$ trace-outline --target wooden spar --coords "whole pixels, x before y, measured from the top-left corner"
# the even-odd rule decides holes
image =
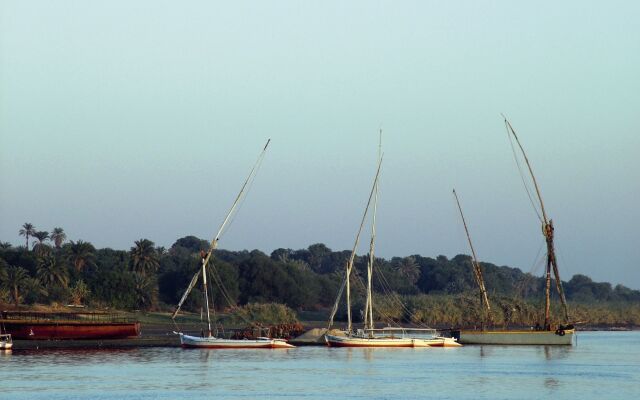
[[[486,317],[489,323],[493,323],[490,306],[484,281],[479,263],[471,240],[470,235],[456,191],[453,188],[453,192],[462,220],[463,224],[473,257],[472,264],[474,275],[480,291],[480,299],[482,308],[485,309]]]
[[[270,142],[269,138],[265,145],[256,162],[253,166],[249,174],[243,184],[235,200],[227,214],[216,235],[211,242],[209,250],[207,256],[205,260],[205,264],[208,263],[211,253],[217,248],[217,244],[222,233],[231,216],[238,204],[249,182],[254,175],[265,153]]]
[[[340,299],[343,291],[346,286],[347,307],[348,325],[347,332],[352,332],[352,323],[350,301],[350,274],[352,269],[355,256],[360,237],[368,211],[378,179],[381,167],[383,156],[381,156],[379,160],[377,170],[373,184],[361,222],[355,241],[350,257],[347,264],[345,278],[336,298],[329,320],[328,329],[330,329],[333,324],[333,320],[337,311]]]
[[[191,281],[180,300],[176,308],[176,309],[172,315],[172,319],[175,319],[188,295],[197,282],[197,280],[201,272],[200,268],[197,273],[193,276]]]
[[[564,313],[565,322],[568,322],[568,312],[566,300],[557,264],[554,245],[554,229],[552,220],[548,219],[538,184],[529,161],[523,148],[517,136],[515,131],[509,121],[503,116],[508,132],[514,137],[522,154],[531,176],[536,192],[537,197],[540,205],[543,221],[542,231],[547,245],[547,259],[545,283],[545,317],[544,328],[550,330],[550,301],[551,269],[555,278],[556,288],[560,298]]]
[[[377,209],[379,186],[376,180],[375,187],[375,192],[373,213],[371,230],[370,247],[369,258],[367,268],[367,295],[365,307],[364,324],[364,329],[374,329],[373,309],[372,284],[373,265],[375,260],[374,252],[375,248],[376,228],[376,221]],[[382,129],[380,129],[379,133],[378,162],[380,162],[381,157]]]
[[[544,224],[546,225],[548,220],[543,201],[541,196],[539,187],[531,166],[527,156],[514,130],[509,121],[505,117],[505,124],[507,125],[508,131],[512,134],[516,141],[522,153],[532,179],[540,205],[542,213]]]
[[[377,170],[374,181],[368,200],[362,219],[350,258],[347,267],[346,279],[347,299],[347,307],[348,323],[347,332],[352,332],[352,317],[351,313],[350,290],[350,275],[352,270],[357,247],[359,242],[360,235],[366,218],[373,194],[377,187],[377,184],[382,162],[382,157],[380,157]]]
[[[209,333],[211,333],[211,327],[209,313],[209,309],[206,282],[206,268],[212,254],[216,249],[220,238],[226,225],[229,221],[231,216],[239,203],[246,188],[251,179],[255,174],[266,152],[267,148],[270,143],[270,139],[268,139],[240,190],[227,214],[214,238],[212,240],[206,254],[202,258],[202,270],[197,272],[192,279],[187,289],[183,295],[177,307],[172,316],[174,320],[183,303],[196,282],[199,274],[203,273],[203,281],[205,288],[205,302],[207,305],[207,314],[209,329]]]
[[[202,268],[203,284],[204,292],[203,290],[206,312],[207,316],[208,332],[208,336],[210,337],[212,333],[211,329],[210,312],[208,296],[208,292],[206,274],[206,269],[205,271],[206,264],[203,258],[202,263]]]

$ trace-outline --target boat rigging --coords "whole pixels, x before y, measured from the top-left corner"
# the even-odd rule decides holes
[[[225,217],[216,234],[212,240],[207,251],[201,254],[201,267],[193,277],[175,310],[172,316],[175,324],[175,319],[192,289],[196,285],[200,275],[202,275],[204,301],[207,320],[207,335],[203,335],[199,337],[187,335],[181,332],[174,332],[180,336],[181,343],[183,347],[209,348],[289,348],[294,347],[283,340],[260,337],[254,340],[238,340],[222,338],[214,336],[212,331],[207,280],[207,273],[209,264],[213,265],[210,260],[215,250],[217,249],[219,241],[245,193],[247,187],[255,176],[263,160],[270,142],[270,138],[264,146],[250,172],[244,182],[231,207]],[[221,280],[217,275],[213,274],[212,276],[219,287],[224,297],[229,300]]]

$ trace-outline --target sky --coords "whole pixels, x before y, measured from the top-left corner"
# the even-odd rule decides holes
[[[273,139],[256,180],[219,246],[232,250],[302,248],[321,241],[334,250],[351,249],[375,172],[379,129],[383,130],[384,158],[380,183],[376,251],[381,257],[470,253],[451,191],[457,188],[479,259],[541,275],[538,252],[543,242],[540,226],[522,184],[501,114],[506,115],[518,133],[538,179],[548,214],[554,221],[560,272],[564,281],[578,273],[640,290],[640,244],[638,239],[640,186],[640,2],[543,1],[525,4],[511,1],[267,1],[0,1],[0,239],[17,245],[25,242],[17,233],[23,223],[32,222],[41,231],[63,226],[70,240],[86,239],[98,247],[129,249],[135,240],[145,237],[166,248],[186,234],[211,240],[267,138]],[[366,238],[358,253],[366,253]]]

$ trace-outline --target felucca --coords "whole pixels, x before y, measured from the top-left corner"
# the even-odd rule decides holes
[[[250,349],[261,348],[293,348],[294,346],[281,339],[274,339],[266,337],[260,337],[256,339],[230,339],[214,336],[211,328],[210,303],[208,295],[207,274],[208,270],[213,264],[211,257],[218,245],[219,240],[233,213],[236,209],[243,195],[248,184],[256,174],[270,142],[269,138],[263,149],[245,181],[232,206],[222,223],[217,233],[211,242],[208,251],[201,253],[201,267],[198,272],[194,275],[191,281],[172,316],[174,321],[189,293],[197,283],[200,275],[202,275],[204,302],[206,313],[208,331],[200,336],[196,336],[188,335],[182,332],[173,332],[179,335],[182,346],[188,348]],[[223,283],[217,278],[216,282],[220,287]],[[222,286],[221,291],[226,292]]]
[[[554,229],[552,220],[548,219],[539,188],[531,166],[522,146],[510,122],[505,117],[505,125],[509,136],[514,138],[526,163],[530,175],[535,188],[536,196],[541,212],[542,232],[545,239],[547,248],[545,282],[545,297],[544,320],[543,324],[527,330],[489,329],[487,325],[492,325],[491,310],[480,267],[470,237],[459,200],[454,189],[454,194],[465,229],[473,257],[472,263],[477,284],[480,290],[480,296],[484,316],[480,330],[461,330],[453,334],[459,338],[459,342],[465,344],[527,345],[572,345],[575,332],[575,328],[569,321],[567,305],[557,264],[554,245]],[[552,272],[562,307],[564,324],[551,324],[550,306],[551,278]]]
[[[332,332],[331,328],[344,291],[346,287],[347,327],[341,334],[325,334],[325,340],[328,346],[333,347],[405,347],[460,346],[455,339],[438,336],[435,329],[425,328],[386,327],[378,329],[374,327],[372,284],[376,230],[376,220],[379,178],[382,162],[382,155],[379,150],[377,170],[353,248],[346,266],[345,277],[339,291],[330,316],[327,332]],[[364,314],[364,325],[362,329],[353,330],[351,306],[351,293],[350,278],[361,233],[373,198],[374,200],[372,217],[370,247],[367,268],[366,300]]]

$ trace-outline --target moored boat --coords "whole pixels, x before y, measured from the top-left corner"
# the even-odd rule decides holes
[[[200,348],[223,349],[251,349],[266,348],[270,349],[287,348],[294,348],[294,346],[281,339],[276,339],[264,337],[260,337],[255,339],[231,339],[219,338],[214,336],[202,337],[192,336],[179,333],[182,347],[187,348]]]
[[[469,330],[463,329],[451,332],[453,336],[457,337],[460,343],[467,344],[522,345],[572,345],[575,334],[575,328],[569,321],[568,308],[557,264],[554,242],[554,230],[553,221],[548,218],[537,181],[523,147],[509,121],[505,117],[505,124],[509,138],[513,137],[527,166],[530,178],[534,186],[536,203],[527,186],[524,175],[522,179],[532,204],[540,220],[547,250],[546,259],[544,321],[534,328],[521,330],[515,329],[486,329],[486,325],[494,325],[491,316],[491,311],[481,271],[457,195],[454,190],[456,200],[465,229],[473,257],[474,274],[481,293],[481,302],[486,315],[482,323],[483,330]],[[562,306],[564,324],[551,325],[550,298],[552,274],[556,289]],[[512,147],[518,168],[522,174],[515,148],[512,141]]]
[[[0,321],[7,333],[12,335],[13,339],[22,340],[78,340],[101,339],[119,339],[140,336],[140,323],[113,314],[103,313],[58,313],[36,312],[21,312],[3,311],[0,315]]]
[[[401,326],[378,329],[374,328],[372,280],[375,260],[374,254],[376,231],[376,220],[378,193],[378,184],[382,162],[381,143],[379,148],[377,169],[373,184],[364,212],[354,245],[346,266],[344,280],[338,292],[329,320],[327,332],[330,332],[343,292],[346,292],[347,328],[338,335],[326,333],[325,338],[326,344],[331,347],[428,347],[432,345],[437,347],[452,346],[459,346],[455,338],[446,338],[435,336],[435,330],[428,328],[423,329],[406,328]],[[364,328],[353,331],[351,304],[351,290],[350,280],[356,252],[372,199],[373,203],[370,244],[367,267],[367,285],[362,284],[366,292],[366,300],[364,310]]]
[[[400,337],[359,337],[354,335],[348,336],[338,336],[326,335],[325,339],[328,346],[333,347],[430,347],[430,345],[423,340],[407,337],[406,338]]]
[[[236,349],[270,349],[291,348],[295,347],[284,340],[264,337],[259,337],[255,339],[235,339],[220,337],[212,331],[211,316],[211,309],[216,310],[210,304],[208,281],[209,274],[215,274],[212,256],[225,229],[233,214],[244,195],[246,187],[255,175],[263,159],[270,141],[268,140],[240,190],[233,204],[222,223],[216,235],[211,242],[207,252],[201,252],[201,267],[195,274],[172,315],[174,321],[187,297],[202,275],[203,301],[207,321],[206,332],[203,328],[201,336],[188,335],[183,332],[173,332],[179,335],[182,348]],[[213,280],[222,293],[227,293],[220,278],[213,275]],[[235,307],[234,303],[228,306]]]
[[[9,334],[0,334],[0,351],[5,350],[11,350],[13,345],[12,340],[12,336]]]
[[[3,323],[0,323],[0,351],[7,350],[11,350],[13,346],[12,338],[11,334],[6,333],[5,328]]]
[[[461,347],[455,338],[449,337],[438,336],[436,329],[421,328],[384,327],[386,328],[367,330],[358,330],[355,334],[349,335],[325,335],[325,342],[331,347]]]
[[[457,334],[461,343],[468,344],[497,345],[572,345],[576,329],[560,327],[554,331],[542,330],[460,330]]]

